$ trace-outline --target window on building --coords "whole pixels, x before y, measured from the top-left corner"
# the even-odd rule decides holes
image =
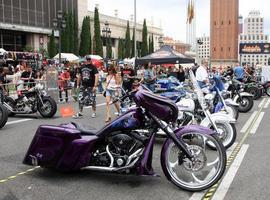
[[[228,51],[232,50],[231,49],[231,47],[228,47]]]
[[[230,26],[231,22],[229,19],[229,24]]]
[[[221,25],[223,25],[223,21],[221,21]]]
[[[216,21],[214,21],[214,25],[216,25]]]
[[[221,47],[221,51],[223,51],[223,47]]]
[[[214,46],[214,51],[215,53],[216,49]]]

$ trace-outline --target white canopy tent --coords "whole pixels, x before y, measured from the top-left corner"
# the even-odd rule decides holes
[[[79,62],[79,57],[71,53],[61,53],[61,60],[64,60],[70,62]],[[54,58],[55,60],[59,60],[59,54],[57,54]]]
[[[103,58],[101,56],[97,55],[86,55],[92,59],[97,60],[103,60]]]

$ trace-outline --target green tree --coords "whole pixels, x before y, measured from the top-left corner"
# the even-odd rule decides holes
[[[152,33],[152,39],[151,48],[152,54],[155,50],[154,49],[154,35]]]
[[[110,36],[107,40],[108,41],[107,50],[106,49],[108,57],[109,58],[111,59],[112,57],[112,40]]]
[[[72,12],[68,13],[68,18],[67,16],[68,21],[67,22],[69,26],[68,38],[69,44],[68,48],[68,52],[73,53],[74,53],[74,31],[75,33],[74,26],[74,21]]]
[[[130,32],[129,21],[127,21],[127,26],[125,38],[125,58],[130,58],[131,54],[131,45],[130,36]]]
[[[69,45],[70,47],[69,39],[70,25],[68,21],[68,16],[65,12],[64,15],[63,15],[66,22],[66,28],[61,31],[61,52],[68,53],[69,51]]]
[[[90,48],[91,42],[90,25],[90,19],[87,15],[86,17],[84,17],[82,24],[82,29],[80,37],[80,47],[79,54],[80,56],[84,56],[90,53],[91,47]]]
[[[131,46],[132,46],[131,53],[131,57],[135,57],[134,46],[135,34],[135,30],[133,27],[133,35],[131,43],[132,43]]]
[[[103,57],[103,45],[101,37],[100,24],[98,8],[95,8],[94,19],[94,46],[93,51],[94,49],[95,54],[100,56]]]
[[[123,59],[124,57],[124,44],[123,39],[119,38],[118,51],[118,59]]]
[[[49,58],[53,58],[56,54],[57,50],[55,42],[55,38],[54,33],[53,31],[52,34],[51,33],[48,45],[48,52]]]
[[[76,11],[74,9],[73,15],[73,19],[74,33],[73,32],[74,36],[74,49],[73,53],[76,55],[80,54],[79,53],[78,33],[79,32],[78,27],[78,23],[76,15]]]
[[[141,52],[141,56],[146,56],[148,53],[148,38],[147,36],[148,34],[146,22],[145,18],[143,24],[142,39]]]

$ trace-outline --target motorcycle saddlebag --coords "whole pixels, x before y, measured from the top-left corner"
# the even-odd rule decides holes
[[[80,132],[75,129],[67,129],[62,127],[52,126],[44,126],[44,125],[39,127],[24,158],[23,163],[27,165],[38,165],[46,167],[55,167],[58,161],[65,151],[70,145],[74,140],[81,139]]]

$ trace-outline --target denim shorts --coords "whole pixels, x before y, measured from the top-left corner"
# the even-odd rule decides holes
[[[114,98],[115,96],[116,98],[116,91],[114,90],[106,89],[106,97],[109,96]]]

